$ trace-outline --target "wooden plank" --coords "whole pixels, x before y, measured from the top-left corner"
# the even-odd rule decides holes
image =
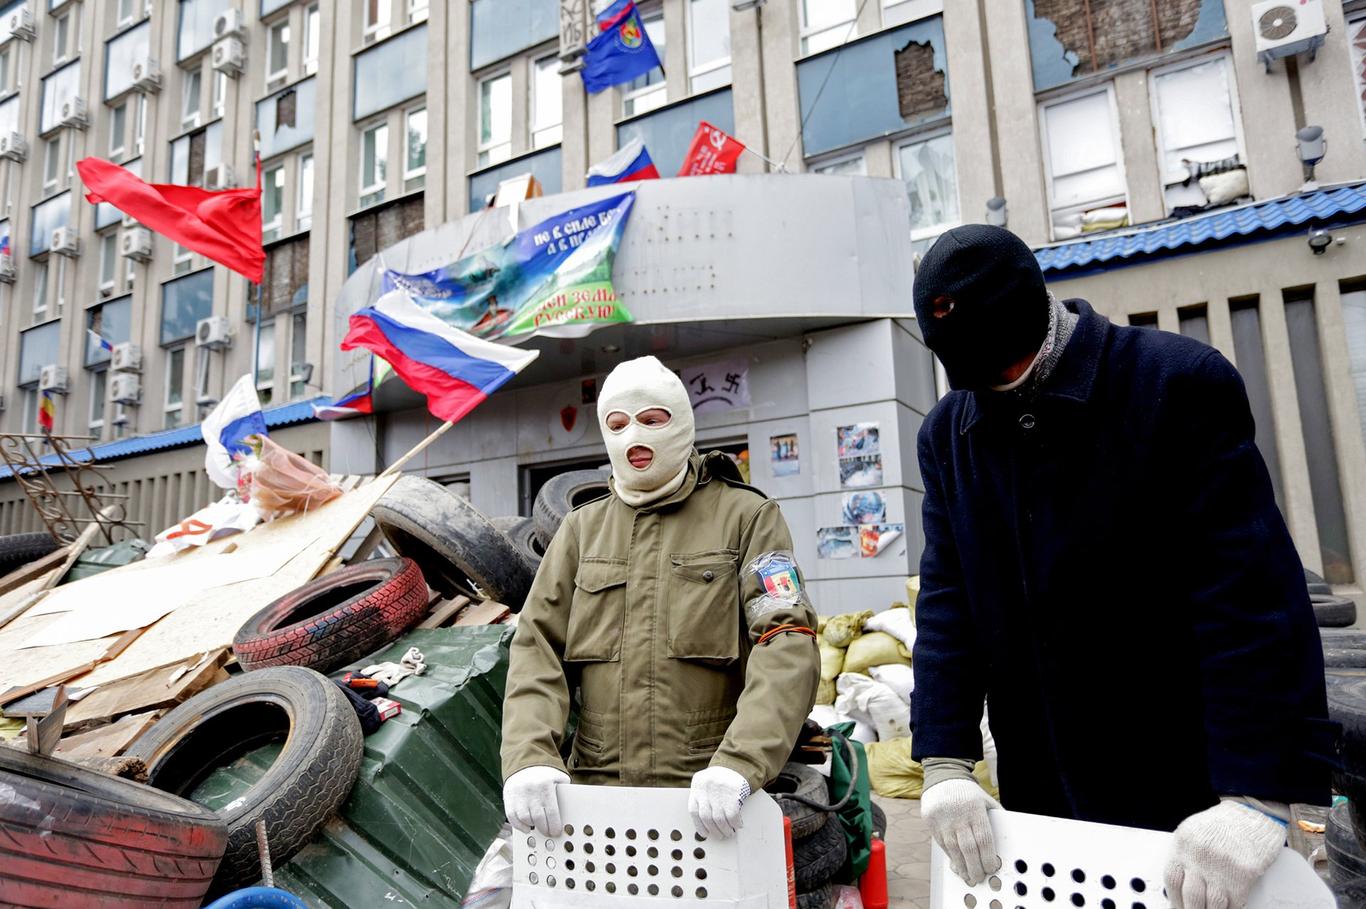
[[[417,627],[421,629],[432,629],[441,627],[468,606],[471,601],[463,595],[459,595],[453,599],[438,603],[428,616]]]
[[[355,563],[369,559],[383,538],[383,534],[378,525],[374,525],[359,545],[349,561]]]
[[[511,614],[511,609],[505,605],[494,601],[485,601],[471,606],[463,611],[455,622],[455,626],[476,625],[487,625],[494,624]]]
[[[227,649],[221,649],[183,661],[155,668],[124,679],[101,686],[72,705],[67,711],[66,728],[76,728],[97,721],[152,709],[170,708],[210,685],[227,657]]]
[[[114,757],[120,754],[157,721],[160,711],[152,710],[142,713],[128,715],[116,721],[85,732],[65,737],[58,744],[54,752],[55,756],[72,761],[85,761],[96,758]]]

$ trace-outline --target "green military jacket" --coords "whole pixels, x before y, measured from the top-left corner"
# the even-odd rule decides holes
[[[778,774],[815,699],[820,670],[817,642],[802,633],[779,633],[759,645],[763,633],[786,623],[814,628],[817,621],[806,596],[767,596],[763,579],[745,568],[765,553],[792,550],[790,533],[776,503],[741,483],[724,455],[715,452],[702,459],[695,454],[684,486],[671,497],[636,510],[613,494],[572,510],[553,539],[521,613],[513,642],[503,715],[502,770],[505,779],[525,767],[541,765],[565,769],[560,755],[573,692],[580,692],[580,717],[567,770],[576,784],[686,787],[695,772],[712,764],[738,771],[756,791]]]

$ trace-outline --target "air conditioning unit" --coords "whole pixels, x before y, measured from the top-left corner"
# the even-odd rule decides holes
[[[152,235],[148,229],[140,227],[133,227],[121,230],[119,243],[121,255],[138,262],[148,262],[152,257]]]
[[[228,37],[218,41],[213,45],[212,54],[212,66],[214,70],[232,77],[240,75],[245,67],[246,59],[246,52],[242,41],[234,37]]]
[[[78,257],[80,253],[80,243],[76,230],[70,227],[58,227],[51,233],[50,251],[68,257]]]
[[[39,384],[40,391],[56,393],[65,395],[68,391],[68,371],[66,367],[54,364],[42,366],[40,373]]]
[[[126,372],[118,372],[112,376],[109,383],[112,402],[118,404],[135,405],[139,403],[141,398],[141,389],[140,378],[137,374]]]
[[[16,278],[16,272],[13,255],[9,253],[0,253],[0,282],[7,283],[13,283]]]
[[[197,321],[195,337],[196,341],[196,346],[211,349],[223,349],[231,346],[232,340],[231,327],[227,318],[222,316],[211,316]]]
[[[1312,58],[1325,39],[1328,29],[1323,0],[1265,0],[1252,5],[1251,10],[1258,57],[1269,71],[1274,60],[1306,53]]]
[[[32,41],[36,34],[33,14],[26,8],[13,11],[8,18],[8,26],[11,36],[25,41]]]
[[[220,164],[205,170],[203,184],[205,189],[216,191],[232,188],[235,184],[235,176],[230,166],[226,164]]]
[[[28,152],[28,144],[23,135],[17,132],[0,133],[0,158],[5,158],[20,163],[26,159]]]
[[[160,91],[161,83],[161,74],[159,64],[156,59],[148,57],[137,60],[132,64],[131,73],[134,90],[144,94],[154,94]]]
[[[122,342],[113,346],[110,368],[114,373],[140,373],[142,369],[142,352],[140,346],[133,342]]]
[[[234,8],[230,8],[216,15],[213,26],[213,36],[215,40],[231,37],[242,37],[246,30],[246,23],[242,12]]]
[[[80,129],[85,129],[89,122],[88,110],[85,98],[74,96],[61,104],[59,126]]]

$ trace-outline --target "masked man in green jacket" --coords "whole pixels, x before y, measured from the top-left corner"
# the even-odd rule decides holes
[[[554,788],[558,783],[690,788],[690,811],[699,833],[722,838],[734,834],[745,797],[777,776],[812,705],[820,676],[814,613],[793,555],[791,536],[776,503],[741,482],[732,462],[720,452],[698,457],[689,394],[678,377],[652,356],[618,365],[603,384],[597,412],[612,466],[612,494],[571,511],[552,541],[522,612],[512,647],[503,718],[502,765],[505,809],[514,828],[556,836],[563,828]],[[579,695],[579,721],[566,769],[561,751],[574,691]]]

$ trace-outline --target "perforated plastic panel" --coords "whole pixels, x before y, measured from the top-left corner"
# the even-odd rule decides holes
[[[742,813],[743,826],[735,838],[715,842],[696,833],[687,809],[688,789],[652,789],[563,785],[556,787],[566,832],[557,838],[514,833],[513,909],[558,909],[562,907],[635,907],[691,909],[695,907],[740,907],[747,909],[786,909],[788,903],[782,812],[769,796],[761,791],[748,798]]]
[[[994,810],[988,812],[1003,865],[999,873],[973,889],[951,872],[946,855],[935,845],[931,848],[931,909],[1171,909],[1163,890],[1163,873],[1173,834]],[[1335,909],[1332,894],[1301,856],[1287,848],[1254,888],[1247,909]]]

